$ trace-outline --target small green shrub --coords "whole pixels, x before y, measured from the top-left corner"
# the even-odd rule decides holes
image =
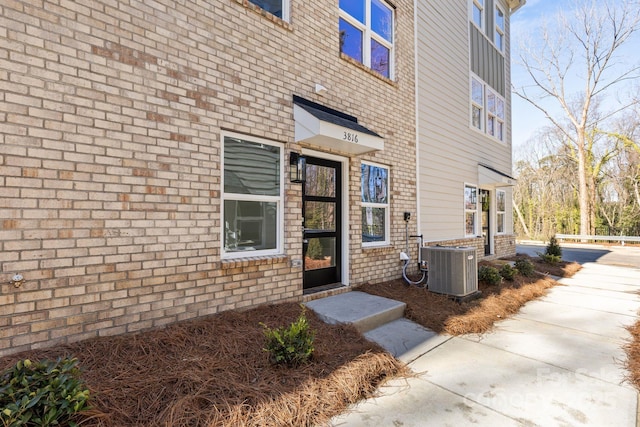
[[[557,255],[549,254],[539,254],[540,258],[546,263],[552,265],[556,265],[561,262],[561,257]]]
[[[269,352],[272,363],[279,364],[285,364],[289,366],[297,366],[306,362],[312,357],[314,350],[314,345],[315,331],[311,330],[303,306],[303,310],[297,320],[288,327],[281,327],[276,329],[272,329],[261,323],[263,327],[266,340],[265,351]]]
[[[517,269],[516,269],[509,264],[504,264],[501,268],[499,272],[500,274],[505,280],[509,281],[513,281],[517,273]]]
[[[17,427],[25,427],[36,426],[41,427],[67,425],[73,427],[77,425],[71,418],[75,414],[87,408],[87,404],[89,397],[89,391],[79,378],[80,372],[77,366],[77,358],[68,358],[55,361],[45,361],[33,362],[28,359],[18,361],[15,366],[2,373],[0,379],[0,409],[0,424],[4,426]]]
[[[555,236],[554,236],[550,238],[549,243],[546,248],[546,250],[545,254],[548,255],[552,255],[558,257],[558,260],[561,260],[562,256],[562,250]]]
[[[532,277],[535,273],[534,267],[532,263],[527,259],[522,258],[515,261],[515,267],[520,274],[526,277]]]
[[[499,272],[497,268],[489,266],[480,266],[478,270],[478,280],[486,283],[490,285],[499,285],[502,281],[502,277]]]

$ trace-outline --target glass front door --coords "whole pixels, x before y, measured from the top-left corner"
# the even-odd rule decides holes
[[[306,289],[341,282],[341,204],[341,163],[312,157],[306,157],[306,181],[303,185],[303,231],[304,270],[303,287]]]
[[[484,251],[485,255],[491,255],[491,240],[490,217],[490,191],[486,190],[480,190],[481,202],[482,209],[481,216],[482,235],[484,239]]]

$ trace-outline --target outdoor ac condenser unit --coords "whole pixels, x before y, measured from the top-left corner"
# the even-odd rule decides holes
[[[422,254],[422,258],[428,261],[429,268],[428,285],[428,289],[433,292],[450,295],[459,298],[467,296],[476,293],[478,289],[477,280],[477,258],[476,249],[472,247],[455,247],[434,246],[421,248]]]

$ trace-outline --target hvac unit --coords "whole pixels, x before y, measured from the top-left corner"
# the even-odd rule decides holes
[[[455,247],[433,246],[421,248],[422,254],[422,259],[428,261],[429,268],[428,279],[428,289],[433,292],[449,295],[458,298],[466,297],[473,294],[477,293],[478,289],[477,282],[477,260],[476,249],[472,247]]]

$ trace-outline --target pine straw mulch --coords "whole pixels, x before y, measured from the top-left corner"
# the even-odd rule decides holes
[[[264,336],[260,321],[272,328],[288,325],[297,319],[302,308],[296,303],[283,303],[240,312],[229,311],[205,318],[183,322],[149,332],[93,339],[45,350],[37,350],[0,359],[0,372],[9,367],[22,357],[34,360],[73,356],[78,358],[82,371],[82,378],[91,391],[91,409],[79,418],[83,427],[165,426],[170,427],[191,426],[299,426],[322,425],[335,415],[342,413],[350,404],[373,394],[380,384],[394,376],[410,375],[408,368],[376,345],[368,341],[351,326],[325,325],[310,309],[306,311],[307,320],[316,332],[314,356],[312,362],[297,368],[278,367],[270,364],[268,354],[263,350]]]
[[[518,255],[512,259],[525,258],[530,259],[538,273],[530,278],[519,275],[512,282],[504,280],[500,285],[491,286],[479,281],[480,298],[464,302],[457,302],[446,296],[430,292],[425,289],[407,285],[401,280],[375,284],[363,284],[358,290],[407,303],[405,317],[438,333],[457,335],[473,333],[482,333],[492,329],[495,322],[515,314],[526,302],[546,295],[549,289],[558,284],[549,274],[561,277],[570,277],[581,268],[577,263],[562,262],[553,267],[527,255]],[[500,262],[482,262],[478,265],[496,265]]]

